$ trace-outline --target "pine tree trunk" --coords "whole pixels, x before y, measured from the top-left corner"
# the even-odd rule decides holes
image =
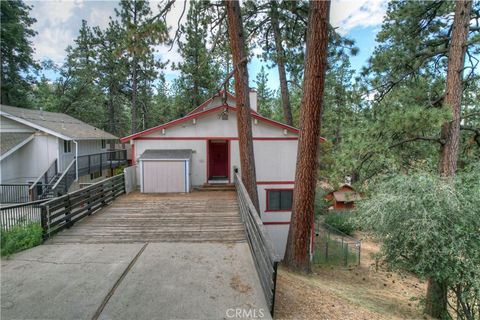
[[[290,101],[289,97],[289,93],[286,74],[285,63],[285,53],[282,44],[282,38],[279,26],[278,16],[277,1],[270,1],[271,7],[271,23],[274,36],[275,43],[276,57],[277,69],[278,67],[280,86],[282,99],[282,103],[284,114],[285,121],[287,125],[293,126],[293,120]]]
[[[132,81],[132,91],[131,104],[132,102],[131,111],[131,128],[132,134],[136,133],[137,131],[137,105],[136,101],[137,95],[137,63],[135,57],[133,62]]]
[[[132,92],[131,101],[132,105],[131,114],[131,133],[133,134],[137,132],[137,94],[137,74],[138,60],[136,56],[136,47],[137,43],[134,40],[133,47],[133,51],[132,68],[133,66],[132,75]],[[137,6],[135,1],[134,5],[133,16],[133,25],[136,29],[137,25]]]
[[[259,208],[258,194],[256,183],[256,175],[253,146],[251,112],[249,100],[249,92],[247,62],[247,58],[245,46],[245,37],[241,17],[240,6],[238,1],[225,1],[227,16],[227,21],[232,54],[234,69],[235,88],[237,109],[237,122],[239,142],[241,170],[242,180],[247,190],[254,205],[258,212]]]
[[[452,177],[456,175],[460,135],[460,127],[461,105],[463,90],[462,79],[469,28],[470,18],[472,5],[472,1],[457,1],[456,4],[453,24],[452,37],[450,42],[446,85],[444,102],[452,111],[452,121],[448,122],[443,125],[441,135],[445,142],[442,146],[441,151],[441,156],[439,168],[440,175],[447,177]],[[447,314],[447,284],[429,278],[427,290],[425,312],[429,315],[435,318],[441,318]]]
[[[456,4],[451,41],[450,42],[446,86],[444,103],[452,110],[452,121],[444,124],[442,128],[442,137],[445,142],[441,151],[440,174],[444,176],[454,176],[456,171],[458,158],[460,127],[461,105],[463,90],[462,79],[469,28],[470,17],[471,15],[472,1],[457,1]]]
[[[109,127],[110,133],[114,134],[114,136],[117,132],[116,131],[115,113],[114,94],[114,86],[112,83],[109,87],[109,94],[108,107],[109,123]]]
[[[320,139],[321,116],[322,110],[327,56],[329,17],[330,1],[311,1],[310,4],[305,63],[305,74],[302,103],[296,170],[292,215],[285,256],[285,264],[292,269],[302,271],[310,271],[310,261],[309,253],[314,215],[314,203],[317,174],[317,155]]]

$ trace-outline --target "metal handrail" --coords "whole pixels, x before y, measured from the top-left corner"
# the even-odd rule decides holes
[[[60,182],[61,182],[64,177],[68,172],[72,166],[73,165],[75,164],[76,160],[77,159],[73,159],[66,169],[64,171],[60,177],[57,181],[52,188],[52,189],[56,189],[56,188]]]
[[[40,180],[45,174],[45,173],[49,171],[52,166],[53,165],[57,166],[56,165],[58,159],[55,159],[47,168],[44,172],[42,172],[32,184],[30,187],[30,190],[34,190],[33,189]]]
[[[122,151],[128,151],[125,149],[117,149],[115,150],[110,150],[103,152],[87,154],[84,154],[76,156],[76,158],[78,158],[88,156],[100,155],[105,154],[117,152]]]

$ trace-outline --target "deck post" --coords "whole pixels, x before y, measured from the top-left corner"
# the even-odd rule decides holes
[[[48,239],[48,234],[47,215],[47,209],[45,204],[41,204],[40,206],[41,212],[41,218],[42,236],[42,241],[44,241]]]
[[[71,205],[70,196],[71,195],[67,194],[67,197],[65,209],[65,216],[67,217],[72,211]],[[70,228],[73,224],[72,225],[71,220],[70,218],[66,218],[65,220],[66,228]]]
[[[88,155],[88,174],[92,173],[91,172],[91,155]]]

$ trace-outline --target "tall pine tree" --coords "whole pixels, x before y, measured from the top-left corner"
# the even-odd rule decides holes
[[[182,35],[185,39],[178,42],[179,49],[178,50],[183,61],[175,65],[174,68],[180,71],[180,77],[176,79],[177,93],[182,96],[186,107],[190,110],[201,104],[201,103],[214,94],[220,77],[219,69],[211,55],[207,49],[208,29],[208,20],[204,14],[206,5],[204,1],[195,1],[190,3],[186,24],[182,25],[180,30]]]
[[[142,125],[142,113],[145,118],[145,101],[141,102],[139,107],[139,86],[147,85],[157,78],[159,68],[162,68],[163,64],[154,57],[154,46],[168,41],[168,34],[166,25],[164,21],[160,19],[155,19],[151,11],[148,1],[140,0],[122,0],[120,3],[120,10],[116,9],[116,13],[119,20],[119,24],[122,34],[120,55],[128,60],[129,70],[129,86],[128,90],[131,106],[131,133],[136,133]]]
[[[29,94],[33,80],[26,77],[25,74],[38,67],[33,58],[33,51],[31,39],[36,33],[32,28],[33,23],[37,21],[29,16],[30,7],[26,5],[22,0],[17,1],[0,1],[0,6],[1,22],[0,26],[1,66],[1,103],[14,106],[26,107],[30,107]]]

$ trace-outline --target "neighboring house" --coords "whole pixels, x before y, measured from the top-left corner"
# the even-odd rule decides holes
[[[70,171],[70,180],[63,184],[58,184],[68,190],[73,181],[82,182],[87,182],[106,176],[111,162],[116,165],[124,152],[111,152],[107,150],[109,140],[119,140],[115,136],[65,114],[20,108],[0,105],[0,135],[1,145],[0,168],[0,193],[5,195],[7,191],[6,185],[16,184],[21,185],[35,184],[39,186],[57,183],[64,172]],[[12,202],[3,197],[1,202]],[[40,189],[41,193],[48,190]]]
[[[142,192],[189,192],[192,187],[215,184],[232,184],[235,167],[240,170],[239,145],[235,96],[222,92],[207,100],[184,117],[123,138],[120,142],[131,143],[132,162],[137,164],[137,179]],[[258,192],[262,219],[273,240],[276,250],[280,255],[284,254],[290,220],[295,172],[298,137],[298,129],[263,117],[256,112],[257,107],[256,92],[250,92],[253,138]],[[175,150],[168,153],[164,150]]]
[[[324,198],[326,201],[333,202],[329,209],[330,210],[342,210],[351,209],[355,208],[355,201],[361,200],[361,195],[355,191],[353,187],[348,184],[343,184],[340,188],[325,195]]]

